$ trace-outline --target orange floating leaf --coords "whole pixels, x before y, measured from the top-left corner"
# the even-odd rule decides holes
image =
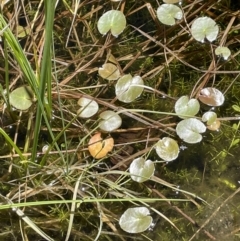
[[[216,120],[216,121],[212,123],[212,124],[207,126],[208,129],[214,131],[218,131],[221,125],[221,122],[218,120]]]
[[[107,138],[104,140],[102,139],[101,134],[102,133],[96,133],[95,135],[90,138],[88,145],[88,149],[92,157],[99,159],[105,157],[108,153],[109,152],[113,149],[114,143],[114,142],[113,138]]]

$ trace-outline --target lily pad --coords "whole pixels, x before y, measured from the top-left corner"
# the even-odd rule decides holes
[[[231,52],[229,48],[227,47],[220,47],[220,46],[215,49],[215,53],[217,56],[221,56],[225,59],[223,60],[227,60],[231,54]]]
[[[219,90],[215,88],[211,87],[206,87],[208,88],[205,88],[200,91],[199,100],[203,103],[207,105],[217,107],[217,106],[221,106],[224,102],[225,98],[222,92]]]
[[[104,35],[109,31],[111,31],[111,34],[116,37],[125,29],[126,25],[126,20],[125,16],[121,11],[115,10],[109,10],[101,16],[99,20],[98,19],[97,27],[100,33]]]
[[[206,131],[206,127],[202,122],[195,118],[188,118],[190,119],[186,119],[179,122],[176,128],[176,132],[179,137],[184,141],[188,143],[197,143],[201,141],[202,139],[202,135],[199,133],[203,133]]]
[[[157,153],[160,158],[168,162],[174,160],[178,157],[179,153],[179,147],[177,142],[173,139],[168,137],[164,137],[164,138],[158,141],[155,147]]]
[[[215,112],[209,111],[205,113],[204,114],[202,117],[202,121],[207,123],[207,125],[211,125],[212,124],[216,121],[217,117],[217,114]]]
[[[129,74],[121,77],[118,81],[115,87],[115,92],[118,99],[123,102],[128,103],[132,102],[133,101],[138,97],[140,96],[144,88],[141,86],[137,86],[139,85],[143,85],[144,83],[141,77],[139,76],[137,76],[133,77]]]
[[[120,76],[120,72],[116,65],[115,65],[111,63],[107,63],[105,64],[100,68],[99,68],[98,72],[101,77],[108,80],[117,80]]]
[[[78,105],[82,106],[81,107],[77,112],[78,116],[82,118],[88,118],[94,115],[98,112],[99,107],[97,102],[93,100],[83,97],[78,100]]]
[[[148,180],[153,175],[155,170],[154,163],[150,160],[146,160],[142,157],[141,157],[133,160],[130,166],[129,171],[131,175],[131,178],[135,181],[140,183]]]
[[[208,17],[198,17],[193,23],[191,27],[191,31],[193,38],[197,40],[197,41],[204,42],[205,38],[209,41],[211,42],[215,40],[217,37],[219,30],[219,29],[215,21],[212,19]]]
[[[176,21],[175,19],[179,20],[182,19],[183,15],[181,8],[178,7],[178,6],[171,4],[163,4],[159,6],[157,10],[157,16],[160,22],[167,25],[173,25],[177,22]]]
[[[28,86],[23,86],[14,90],[10,93],[9,100],[11,105],[15,108],[22,111],[26,110],[30,108],[33,102],[33,93],[30,87]]]
[[[190,101],[188,96],[183,96],[179,98],[175,104],[175,111],[178,116],[183,119],[188,118],[192,116],[194,116],[199,112],[200,106],[200,105],[197,99],[190,99]]]
[[[221,123],[217,118],[213,123],[207,126],[208,129],[212,131],[218,131],[221,125]]]
[[[150,215],[150,214],[149,210],[145,207],[137,207],[133,208],[130,208],[125,211],[121,217],[119,221],[119,224],[121,228],[125,231],[129,233],[139,233],[144,231],[148,229],[150,226],[152,222],[152,217],[148,215]]]
[[[207,128],[210,130],[214,131],[218,131],[221,125],[221,123],[217,118],[217,114],[215,112],[209,111],[205,113],[204,114],[202,117],[202,121],[206,122],[207,124]]]
[[[99,159],[105,157],[108,153],[109,152],[113,149],[114,143],[114,142],[113,138],[110,137],[103,140],[101,136],[101,133],[96,133],[95,135],[90,138],[88,145],[88,149],[92,157]]]
[[[110,132],[117,129],[121,126],[122,122],[122,120],[120,116],[116,113],[112,111],[105,111],[100,114],[100,118],[103,119],[100,121],[99,128],[104,131]]]

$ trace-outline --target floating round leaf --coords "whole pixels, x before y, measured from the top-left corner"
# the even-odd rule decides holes
[[[228,47],[220,47],[220,46],[215,49],[215,53],[217,56],[221,56],[225,59],[223,60],[227,60],[231,54],[231,52]]]
[[[135,181],[140,183],[148,180],[153,175],[155,170],[154,163],[150,160],[145,160],[145,159],[141,157],[133,160],[130,166],[129,171],[131,175],[131,178]]]
[[[98,72],[101,77],[108,80],[117,80],[120,76],[120,72],[117,67],[117,66],[111,63],[107,63],[105,64],[100,68],[99,68]]]
[[[174,25],[176,21],[174,20],[176,19],[181,20],[183,16],[182,10],[177,6],[172,4],[163,4],[159,6],[157,10],[157,16],[160,22],[167,25]]]
[[[183,119],[188,118],[191,116],[195,116],[198,112],[200,108],[200,105],[197,99],[190,99],[190,101],[188,96],[183,96],[179,98],[175,104],[175,111],[178,116]]]
[[[107,138],[104,140],[102,139],[101,134],[102,133],[97,133],[93,136],[92,136],[88,144],[88,149],[92,157],[99,159],[105,157],[108,153],[109,152],[113,149],[114,143],[114,142],[113,138]]]
[[[208,129],[214,131],[218,131],[221,125],[221,123],[218,119],[211,124],[207,126]]]
[[[215,112],[209,111],[205,113],[204,114],[202,117],[202,121],[207,122],[207,128],[210,130],[214,131],[218,131],[220,127],[221,123],[220,122],[217,118],[217,114]]]
[[[222,93],[222,92],[217,89],[212,87],[207,87],[209,88],[205,88],[200,91],[199,100],[203,103],[207,105],[216,107],[217,106],[221,106],[224,102],[225,99],[223,94]]]
[[[100,129],[104,130],[105,131],[110,132],[117,129],[121,126],[122,122],[122,120],[120,116],[116,113],[112,111],[105,111],[100,114],[100,117],[103,120],[101,120],[99,125]]]
[[[129,233],[139,233],[144,231],[148,229],[150,226],[152,222],[152,217],[148,215],[150,215],[150,214],[149,210],[145,207],[137,207],[133,208],[130,208],[125,211],[121,217],[119,221],[119,224],[121,228],[125,231]]]
[[[215,21],[212,19],[208,17],[198,17],[193,23],[191,27],[191,31],[193,38],[197,40],[197,41],[204,42],[205,38],[209,41],[211,42],[215,40],[217,37],[219,30],[219,29]]]
[[[174,160],[178,157],[179,153],[179,147],[177,142],[173,139],[168,137],[164,137],[163,139],[158,141],[155,147],[157,153],[159,157],[168,162]]]
[[[99,20],[97,25],[98,29],[101,34],[105,34],[109,31],[111,31],[112,35],[116,37],[125,29],[126,25],[126,20],[125,16],[121,11],[115,10],[109,10],[101,16]]]
[[[88,118],[92,116],[97,113],[97,112],[99,108],[98,103],[96,101],[83,97],[78,100],[78,105],[82,106],[81,107],[77,112],[78,116],[82,118]]]
[[[207,122],[207,125],[211,125],[212,124],[216,121],[217,117],[217,114],[215,112],[209,111],[203,114],[205,115],[202,116],[202,120],[203,122]]]
[[[26,110],[30,108],[33,102],[33,93],[30,87],[28,86],[23,86],[14,90],[10,93],[9,100],[11,105],[15,108],[22,111]]]
[[[137,76],[133,77],[129,74],[121,77],[118,81],[115,87],[115,92],[118,99],[123,102],[127,103],[131,102],[141,95],[142,92],[144,88],[141,86],[144,84],[142,78],[139,76]]]
[[[186,119],[179,122],[176,128],[177,135],[183,140],[188,143],[197,143],[201,141],[202,139],[202,135],[199,133],[203,133],[206,131],[206,127],[202,122],[195,118],[188,118],[190,119]]]

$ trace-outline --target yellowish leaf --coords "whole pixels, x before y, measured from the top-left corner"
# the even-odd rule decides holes
[[[99,159],[105,157],[108,153],[109,152],[113,149],[114,143],[114,142],[113,138],[107,138],[103,140],[101,136],[101,133],[97,132],[94,136],[92,136],[88,144],[88,149],[92,157]]]

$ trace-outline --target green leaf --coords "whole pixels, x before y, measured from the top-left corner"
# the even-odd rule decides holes
[[[186,119],[179,122],[176,128],[177,135],[183,140],[188,143],[197,143],[201,141],[202,139],[202,135],[199,133],[203,133],[206,131],[206,127],[202,122],[195,118],[188,118],[190,119]]]
[[[149,210],[145,207],[137,207],[133,208],[130,208],[125,211],[121,217],[119,221],[119,224],[121,228],[125,231],[129,233],[139,233],[144,231],[148,229],[150,226],[152,222],[152,217],[148,215],[150,215],[150,214]]]
[[[218,56],[220,56],[224,58],[224,60],[227,60],[231,54],[231,52],[228,47],[220,47],[220,46],[215,49],[215,54]]]
[[[232,126],[233,130],[234,130],[238,131],[239,127],[235,122]]]
[[[122,120],[120,116],[116,113],[112,111],[105,111],[100,114],[100,118],[103,119],[100,121],[99,128],[104,131],[110,132],[117,129],[121,126],[122,122]]]
[[[99,75],[103,78],[109,80],[117,80],[120,76],[120,72],[116,65],[115,65],[111,63],[107,63],[105,64],[100,68],[98,70]]]
[[[125,29],[126,25],[126,20],[125,16],[121,11],[115,10],[110,10],[103,14],[98,21],[97,27],[100,33],[105,35],[108,31],[111,31],[112,35],[116,37]]]
[[[118,99],[123,102],[128,103],[132,102],[133,101],[138,97],[140,96],[144,88],[141,86],[144,84],[142,78],[139,76],[137,76],[133,77],[129,74],[121,77],[118,81],[115,87],[115,92]]]
[[[130,166],[129,171],[131,175],[131,178],[135,181],[140,183],[146,181],[151,178],[151,177],[154,173],[155,169],[154,164],[151,160],[146,160],[142,157],[141,157],[133,160]]]
[[[78,100],[78,105],[82,106],[81,107],[77,112],[78,116],[82,118],[88,118],[94,115],[98,112],[99,107],[97,102],[93,100],[83,97]]]
[[[157,10],[157,16],[160,22],[167,25],[174,25],[176,23],[175,19],[179,20],[182,19],[183,15],[182,11],[178,6],[171,4],[163,4],[159,6]]]
[[[158,141],[155,147],[157,153],[160,158],[167,162],[175,160],[178,157],[179,153],[179,147],[177,142],[173,139],[168,137],[164,137],[163,139]]]
[[[204,42],[205,38],[209,41],[211,42],[215,40],[217,37],[219,30],[219,29],[215,21],[212,19],[208,17],[199,17],[201,18],[197,18],[193,23],[191,27],[191,31],[193,38],[197,40],[197,41]]]
[[[202,116],[202,120],[203,122],[207,122],[207,125],[211,125],[215,122],[217,118],[217,114],[215,112],[209,111],[203,114],[205,115]]]
[[[30,32],[30,29],[28,27],[24,28],[23,26],[19,25],[17,27],[17,37],[19,38],[23,38],[27,36]]]
[[[236,139],[231,143],[231,147],[232,147],[239,144],[240,140],[240,139]]]
[[[195,116],[198,112],[200,108],[200,105],[197,99],[190,99],[190,101],[188,96],[183,96],[179,98],[175,104],[175,111],[178,116],[183,119],[188,118],[190,118],[186,116]]]
[[[232,107],[235,111],[240,112],[240,106],[236,105],[232,105]]]
[[[22,111],[26,110],[30,108],[33,102],[33,93],[30,87],[28,86],[23,86],[13,90],[10,94],[10,104],[15,108]]]

